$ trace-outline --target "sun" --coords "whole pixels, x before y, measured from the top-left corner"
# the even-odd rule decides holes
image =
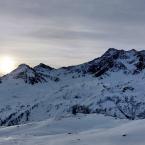
[[[16,66],[14,58],[9,56],[3,56],[5,57],[1,57],[0,60],[0,73],[2,74],[6,74],[11,72],[15,67]]]

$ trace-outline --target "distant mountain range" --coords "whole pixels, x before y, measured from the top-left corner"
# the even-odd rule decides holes
[[[12,125],[24,123],[34,121],[38,121],[53,117],[59,118],[74,115],[78,113],[96,113],[103,114],[120,118],[125,118],[133,120],[138,118],[142,119],[145,118],[145,51],[137,51],[133,49],[129,51],[121,50],[110,48],[100,57],[93,60],[89,62],[79,65],[75,66],[63,67],[59,69],[55,69],[42,63],[37,66],[33,68],[25,64],[19,65],[17,69],[6,75],[0,78],[0,125]]]

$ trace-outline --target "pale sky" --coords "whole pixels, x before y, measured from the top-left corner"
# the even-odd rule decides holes
[[[138,50],[145,49],[145,0],[0,0],[0,57],[7,56],[13,57],[17,63],[17,64],[24,63],[34,66],[41,62],[54,67],[58,67],[79,64],[93,59],[99,56],[111,47],[121,49],[131,49],[133,48]]]

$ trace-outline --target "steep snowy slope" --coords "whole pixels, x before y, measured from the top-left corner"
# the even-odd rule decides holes
[[[34,121],[42,121],[42,120],[54,117],[56,118],[60,118],[74,115],[78,113],[99,113],[120,118],[126,118],[131,120],[141,118],[141,119],[145,118],[145,51],[141,51],[131,50],[130,51],[118,50],[111,48],[102,56],[89,62],[80,65],[67,67],[58,69],[54,69],[48,66],[41,64],[33,68],[32,68],[27,65],[21,65],[15,70],[9,74],[1,78],[0,91],[0,125],[12,125],[24,123]]]
[[[79,115],[75,117],[67,118],[63,118],[59,120],[55,120],[51,119],[39,122],[35,122],[23,125],[14,126],[10,127],[4,127],[0,129],[0,145],[49,145],[58,145],[56,144],[63,145],[97,145],[95,144],[104,145],[144,145],[145,139],[144,137],[145,133],[145,120],[130,121],[124,120],[120,120],[109,117],[105,117],[101,115],[97,115],[93,114],[95,115]]]

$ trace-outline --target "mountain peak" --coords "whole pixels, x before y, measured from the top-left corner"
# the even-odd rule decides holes
[[[10,73],[11,75],[12,73],[15,77],[16,74],[16,77],[19,73],[26,72],[32,72],[33,71],[31,67],[29,65],[25,64],[20,64],[15,70]]]
[[[107,54],[111,54],[121,51],[119,50],[114,48],[110,48],[104,53]]]
[[[119,51],[118,49],[114,48],[110,48],[106,51],[110,52],[114,52]]]
[[[30,68],[30,66],[26,64],[21,64],[17,67],[20,68]]]
[[[112,55],[118,53],[129,53],[127,52],[132,53],[137,53],[140,52],[134,49],[128,50],[119,49],[121,50],[113,48],[109,48],[104,54],[105,55]]]
[[[28,69],[32,69],[29,65],[25,64],[21,64],[12,72],[20,72],[28,70]]]
[[[101,56],[104,58],[112,57],[116,56],[117,57],[118,56],[121,51],[122,53],[122,50],[119,50],[114,48],[110,48]],[[124,51],[123,50],[123,52],[124,52]]]
[[[95,59],[89,63],[88,68],[88,72],[89,72],[96,75],[94,76],[98,76],[97,77],[102,75],[108,72],[110,72],[121,71],[125,73],[129,73],[133,74],[140,73],[144,68],[145,70],[145,53],[142,51],[136,51],[135,49],[127,50],[118,50],[114,48],[110,48],[99,58]]]
[[[38,74],[37,73],[35,70],[28,65],[26,64],[20,64],[15,70],[8,74],[3,78],[7,78],[6,79],[8,78],[15,79],[13,80],[18,79],[23,80],[24,82],[32,85],[40,82],[45,82],[47,81],[43,78],[44,77]]]
[[[33,68],[36,70],[45,69],[50,70],[54,69],[53,68],[43,63],[41,63]]]

